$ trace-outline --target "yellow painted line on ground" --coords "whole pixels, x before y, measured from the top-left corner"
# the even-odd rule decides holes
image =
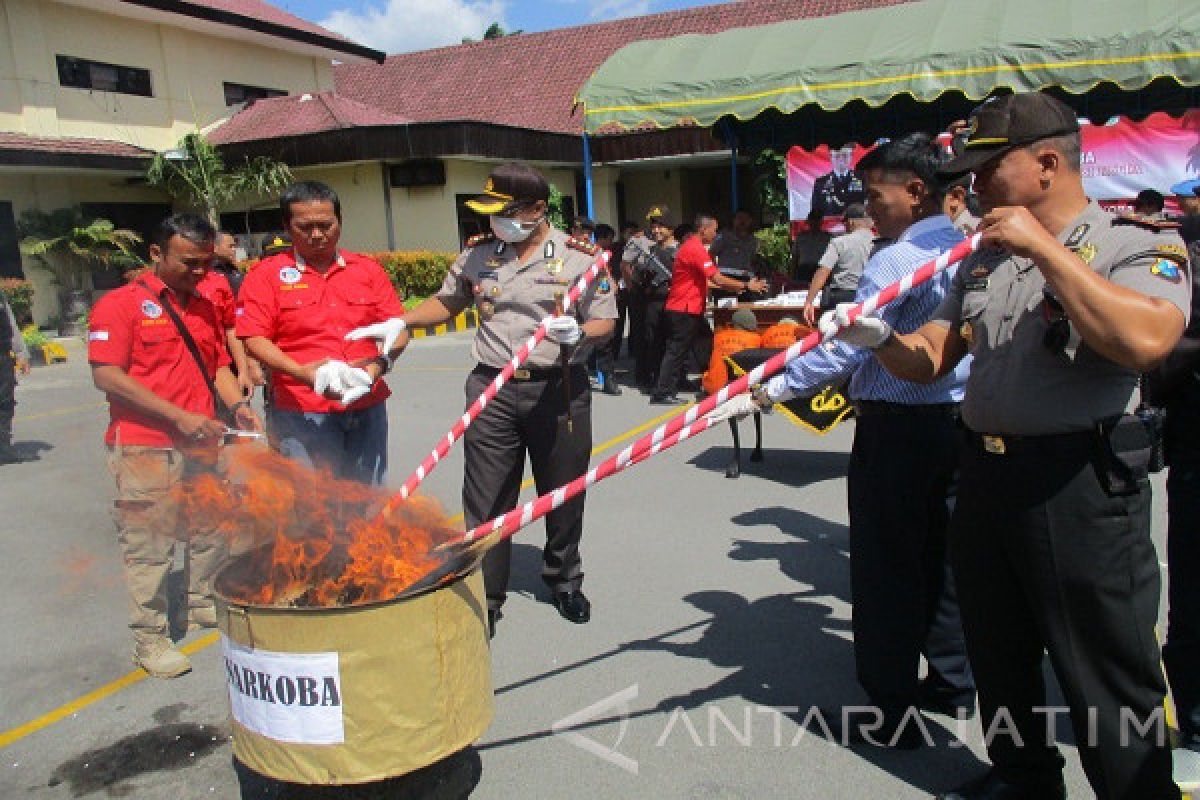
[[[13,422],[22,422],[61,416],[77,413],[90,410],[105,408],[108,404],[102,403],[92,403],[32,414],[16,416]]]
[[[120,691],[140,682],[149,676],[145,671],[138,669],[119,678],[22,725],[0,733],[0,749],[8,746]],[[590,454],[595,456],[655,427],[687,407],[680,406],[669,411],[594,447]],[[187,655],[192,655],[219,641],[219,634],[215,632],[206,635],[180,648]],[[533,485],[533,479],[526,479],[520,489],[526,489]],[[460,513],[450,520],[459,523],[464,515]]]
[[[145,679],[150,676],[144,670],[138,669],[119,678],[20,726],[0,734],[0,748],[5,747],[29,735],[45,728],[89,706]],[[181,652],[189,656],[206,648],[219,640],[219,634],[215,632],[206,635],[180,648]]]

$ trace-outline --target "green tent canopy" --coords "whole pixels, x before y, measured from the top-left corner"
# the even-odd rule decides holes
[[[1187,88],[1200,85],[1200,3],[1195,0],[926,0],[885,8],[736,29],[710,35],[690,35],[632,43],[615,52],[586,82],[578,96],[589,134],[690,125],[709,127],[725,116],[745,121],[774,110],[773,116],[804,110],[820,113],[847,109],[873,109],[931,103],[946,93],[976,101],[1003,87],[1018,91],[1049,89],[1082,96],[1104,83],[1132,92],[1166,79]]]

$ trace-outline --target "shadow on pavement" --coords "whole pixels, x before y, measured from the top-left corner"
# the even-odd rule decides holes
[[[849,457],[848,453],[813,450],[798,450],[786,448],[772,449],[764,446],[764,459],[760,462],[750,462],[749,457],[750,446],[743,437],[743,454],[741,473],[743,477],[750,476],[775,482],[789,487],[798,488],[825,481],[843,478],[846,474]],[[700,469],[724,473],[733,457],[732,445],[711,447],[693,456],[687,463]]]

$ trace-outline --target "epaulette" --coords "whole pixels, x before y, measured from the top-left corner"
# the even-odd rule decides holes
[[[1173,231],[1181,228],[1180,222],[1170,219],[1127,212],[1116,216],[1113,225],[1134,225],[1146,229],[1157,231]]]
[[[485,232],[470,237],[466,242],[466,248],[472,248],[492,241],[496,238],[494,234],[489,232]]]
[[[566,243],[568,247],[581,251],[591,256],[595,256],[599,251],[599,247],[592,242],[574,237],[568,237]]]

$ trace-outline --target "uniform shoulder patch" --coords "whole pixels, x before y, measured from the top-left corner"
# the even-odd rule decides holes
[[[466,242],[466,247],[471,248],[493,241],[497,237],[492,233],[480,233],[469,238]]]
[[[567,247],[578,250],[594,257],[599,251],[599,247],[591,242],[574,237],[568,237],[567,242]]]
[[[1156,217],[1131,213],[1127,213],[1116,216],[1113,221],[1113,225],[1131,225],[1154,231],[1177,231],[1181,226],[1177,221]]]
[[[1180,261],[1188,259],[1188,253],[1186,247],[1175,244],[1166,243],[1155,245],[1155,252],[1164,256]]]

